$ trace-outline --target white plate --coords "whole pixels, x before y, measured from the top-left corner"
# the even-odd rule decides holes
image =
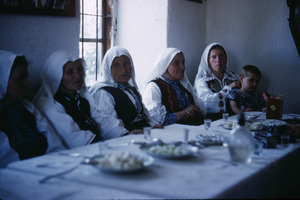
[[[246,125],[251,131],[258,131],[263,129],[264,127],[263,125],[251,123],[250,122],[246,122],[245,126]],[[230,122],[226,123],[219,125],[225,129],[230,130],[234,129],[233,128],[233,122]]]
[[[259,120],[255,120],[251,123],[254,124],[255,124],[268,127],[269,126],[271,125],[280,126],[288,124],[284,121],[273,119],[257,119]]]
[[[149,155],[150,155],[157,158],[168,159],[182,159],[191,156],[197,152],[198,150],[199,149],[195,146],[179,142],[177,143],[170,143],[160,144],[152,143],[141,145],[140,149],[142,150]]]
[[[134,167],[123,169],[114,168],[110,167],[102,166],[100,160],[98,160],[104,157],[102,156],[96,156],[92,158],[87,161],[85,161],[85,164],[91,165],[100,170],[101,171],[111,173],[133,173],[141,170],[153,164],[154,159],[150,156],[145,155],[141,155],[131,154],[133,156],[137,158],[142,159],[142,165]]]
[[[197,135],[197,138],[199,142],[206,146],[211,146],[226,145],[227,143],[227,139],[229,139],[225,136],[221,134],[209,135],[205,135],[199,134],[201,135]]]

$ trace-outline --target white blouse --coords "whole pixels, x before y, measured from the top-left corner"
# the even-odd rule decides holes
[[[227,80],[234,81],[238,80],[238,76],[231,72],[227,73],[226,71],[223,78],[221,82],[213,73],[206,74],[204,75],[196,81],[195,82],[195,95],[203,101],[205,105],[206,109],[206,113],[219,113],[221,110],[226,111],[226,97],[229,93],[231,91],[231,87],[227,86],[225,82]],[[213,89],[208,87],[207,81],[211,81],[212,80],[216,80],[222,89],[218,92],[214,93],[211,89]],[[221,100],[223,103],[223,107],[218,106]]]
[[[122,120],[118,118],[117,113],[115,109],[115,101],[113,97],[110,93],[103,89],[98,89],[97,92],[93,93],[93,97],[95,102],[95,104],[99,110],[101,110],[102,113],[106,115],[110,115],[111,117],[110,122],[116,125],[116,129],[119,128],[118,134],[115,134],[121,136],[125,134],[125,133],[129,131],[124,127],[124,124]],[[146,114],[149,121],[148,123],[152,126],[156,124],[157,124],[157,122],[151,118],[147,109],[146,108],[142,102],[143,109],[145,114]],[[123,90],[122,89],[129,98],[135,107],[136,107],[136,102],[134,98],[128,91]]]

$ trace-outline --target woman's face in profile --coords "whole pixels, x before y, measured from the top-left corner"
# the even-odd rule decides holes
[[[73,62],[69,62],[66,64],[65,65],[63,69],[63,76],[61,82],[60,90],[63,92],[66,92],[71,94],[74,93],[81,88],[84,81],[84,69],[82,65],[81,60],[77,60]]]
[[[8,83],[7,90],[7,94],[13,101],[18,102],[22,102],[25,98],[28,93],[29,89],[28,73],[27,66],[16,66],[12,68],[10,76]]]
[[[131,63],[128,57],[124,55],[123,55],[119,57],[115,57],[112,63],[111,68],[111,73],[114,80],[119,83],[123,84],[127,83],[127,81],[131,78],[131,74],[132,70]]]
[[[184,78],[185,64],[185,59],[183,53],[178,53],[172,60],[170,64],[167,69],[169,74],[167,74],[167,78],[168,78],[173,81],[178,80],[182,80]]]
[[[226,53],[221,49],[215,49],[211,50],[208,58],[209,64],[213,73],[224,73],[224,72],[226,68],[226,64],[227,60]]]

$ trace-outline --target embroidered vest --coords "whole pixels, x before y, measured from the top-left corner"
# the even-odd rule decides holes
[[[122,91],[121,89],[108,86],[100,88],[108,92],[113,96],[115,103],[115,109],[117,113],[118,117],[118,118],[122,120],[127,130],[131,131],[135,129],[141,129],[146,126],[150,126],[145,119],[141,121],[135,122],[133,124],[133,121],[136,117],[138,113],[134,105],[127,95],[127,94]],[[141,97],[137,90],[133,89],[133,91],[142,103],[141,98]],[[142,113],[144,112],[142,106]]]
[[[156,83],[160,89],[161,90],[162,98],[162,103],[166,108],[166,110],[173,113],[174,112],[178,112],[184,109],[185,108],[180,108],[179,105],[176,92],[171,85],[159,78],[160,79],[153,80],[152,82]],[[191,104],[194,104],[194,100],[192,94],[180,84],[179,85],[180,89],[184,91],[187,95]]]
[[[68,97],[64,94],[62,92],[58,91],[55,95],[55,100],[62,104],[65,109],[67,114],[71,116],[72,118],[77,124],[81,130],[89,130],[95,134],[96,136],[93,142],[95,142],[99,141],[101,137],[100,132],[100,125],[96,123],[94,119],[91,117],[90,106],[89,102],[78,94],[73,97]]]
[[[156,83],[160,89],[162,96],[161,100],[163,105],[166,107],[166,110],[172,113],[179,112],[186,108],[181,108],[179,105],[176,92],[171,85],[159,78],[160,79],[153,80],[152,82]],[[203,123],[203,119],[199,116],[196,117],[187,121],[181,121],[178,123],[185,124],[194,125],[198,125]],[[178,85],[180,89],[186,93],[191,104],[194,104],[194,100],[192,94],[185,88],[179,83]]]

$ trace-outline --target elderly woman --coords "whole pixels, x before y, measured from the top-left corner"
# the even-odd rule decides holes
[[[125,48],[119,47],[114,47],[109,50],[106,53],[102,63],[100,82],[90,88],[90,92],[93,97],[98,108],[99,109],[106,114],[114,117],[113,122],[114,124],[118,124],[119,127],[123,127],[123,131],[118,132],[119,136],[129,133],[135,134],[143,132],[143,127],[152,126],[155,128],[163,127],[161,125],[155,124],[156,122],[150,119],[149,115],[142,102],[142,99],[135,81],[135,74],[133,62],[130,54]]]
[[[183,52],[181,50],[174,48],[168,48],[160,54],[155,62],[155,66],[146,78],[146,85],[143,91],[143,95],[145,106],[149,110],[150,116],[156,119],[164,125],[169,125],[175,123],[198,125],[202,123],[205,114],[202,102],[194,96],[193,89],[185,73],[185,60]]]
[[[18,160],[20,160],[42,155],[48,152],[65,149],[60,139],[51,127],[34,106],[34,105],[25,100],[29,88],[27,62],[25,57],[8,51],[0,51],[0,72],[1,76],[0,83],[0,160],[0,167],[4,167],[9,163]]]
[[[84,69],[85,63],[83,59],[74,57],[63,51],[56,51],[49,56],[44,65],[42,71],[42,87],[33,100],[41,111],[54,126],[57,132],[61,137],[67,146],[70,148],[86,145],[104,139],[110,138],[110,134],[117,130],[112,128],[112,124],[108,120],[109,116],[102,115],[99,110],[97,110],[92,98],[86,88],[84,79],[85,73]]]
[[[227,55],[225,49],[218,43],[212,43],[206,47],[202,55],[201,61],[198,70],[198,72],[195,79],[194,86],[196,92],[196,96],[203,100],[206,106],[206,113],[219,113],[226,112],[226,96],[228,95],[232,88],[240,88],[240,82],[238,76],[232,72],[228,70]]]

